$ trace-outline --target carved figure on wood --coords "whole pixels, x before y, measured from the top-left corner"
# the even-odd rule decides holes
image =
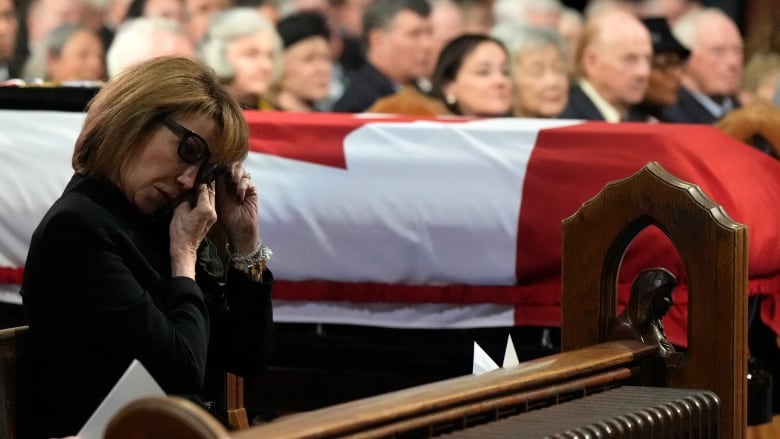
[[[676,285],[676,278],[669,270],[658,267],[641,271],[633,281],[631,293],[628,303],[621,313],[613,320],[609,334],[609,340],[618,340],[633,339],[659,346],[659,354],[665,359],[675,352],[675,347],[667,340],[661,320],[673,304],[672,292]]]

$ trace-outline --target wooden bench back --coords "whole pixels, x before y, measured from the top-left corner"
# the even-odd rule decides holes
[[[681,180],[670,174],[657,163],[651,162],[631,177],[610,183],[596,196],[584,204],[575,215],[563,221],[562,304],[562,350],[571,350],[606,341],[610,323],[617,314],[617,279],[623,254],[635,236],[648,226],[655,225],[666,234],[679,251],[687,273],[689,293],[688,349],[685,362],[680,368],[669,370],[665,377],[668,386],[713,390],[721,399],[722,430],[727,438],[744,438],[747,415],[747,316],[748,240],[746,227],[732,220],[721,207],[706,196],[698,186]]]
[[[19,439],[28,437],[26,428],[34,418],[34,406],[32,402],[33,390],[30,376],[29,359],[32,354],[32,338],[28,328],[24,327],[9,328],[0,330],[0,375],[2,384],[0,404],[2,402],[2,422],[0,422],[0,431],[4,431],[3,437],[9,439]]]

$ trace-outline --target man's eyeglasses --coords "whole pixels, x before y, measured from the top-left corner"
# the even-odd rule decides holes
[[[199,135],[181,125],[169,116],[164,116],[161,122],[173,132],[180,136],[177,152],[180,159],[185,163],[192,164],[203,162],[199,169],[196,179],[196,184],[209,183],[213,181],[219,173],[222,168],[217,164],[208,160],[210,153],[207,142]]]

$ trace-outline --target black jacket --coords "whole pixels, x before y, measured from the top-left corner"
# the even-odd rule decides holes
[[[705,124],[711,125],[719,119],[714,115],[693,96],[685,87],[681,87],[678,96],[678,100],[676,104],[666,107],[662,114],[664,121],[676,123]]]
[[[605,121],[603,116],[589,97],[585,93],[579,85],[573,85],[570,90],[567,104],[563,112],[558,118],[563,119],[580,119],[598,121]],[[643,122],[647,121],[647,116],[633,110],[629,108],[628,121]]]
[[[270,296],[273,279],[269,271],[261,283],[251,281],[238,271],[231,270],[226,276],[212,246],[205,244],[201,247],[196,274],[197,282],[185,277],[171,278],[168,226],[171,219],[156,219],[138,212],[115,185],[105,180],[75,175],[58,201],[50,208],[33,235],[26,263],[22,289],[23,304],[37,349],[36,373],[41,384],[38,399],[44,402],[39,412],[45,415],[40,424],[39,437],[59,437],[76,434],[132,361],[138,359],[167,393],[188,396],[196,400],[204,385],[208,353],[210,367],[227,369],[243,375],[259,372],[267,363],[273,339],[273,326]]]
[[[596,120],[604,121],[605,119],[591,100],[584,92],[579,85],[575,85],[570,88],[567,104],[559,118],[564,119],[573,119]]]
[[[341,98],[333,105],[333,112],[347,112],[356,113],[365,111],[380,98],[394,94],[397,91],[394,83],[371,64],[367,62],[358,68],[349,79],[349,84]]]

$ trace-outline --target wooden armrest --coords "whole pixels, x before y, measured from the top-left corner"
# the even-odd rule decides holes
[[[203,409],[195,404],[181,397],[145,397],[129,404],[113,417],[106,430],[104,438],[111,439],[163,438],[170,439],[230,439],[227,431],[216,419]]]

